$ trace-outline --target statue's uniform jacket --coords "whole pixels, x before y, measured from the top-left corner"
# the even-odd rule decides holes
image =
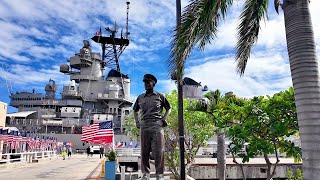
[[[163,174],[164,168],[164,147],[165,147],[163,126],[162,117],[162,112],[164,107],[167,111],[171,108],[167,99],[160,93],[154,91],[153,93],[149,94],[144,93],[139,95],[133,107],[134,112],[138,112],[140,109],[141,119],[140,123],[141,129],[140,128],[141,148],[141,170],[143,174],[150,174],[150,166],[149,161],[150,153],[152,150],[152,154],[155,160],[156,171],[156,175]]]

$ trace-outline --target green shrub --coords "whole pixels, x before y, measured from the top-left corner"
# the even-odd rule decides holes
[[[111,150],[105,154],[105,156],[108,162],[109,161],[116,161],[117,157],[117,155],[115,151],[113,150]]]
[[[295,180],[294,175],[293,177],[293,173],[290,169],[287,174],[287,180]]]
[[[296,174],[295,180],[303,180],[303,174],[301,170],[302,169],[297,169]]]

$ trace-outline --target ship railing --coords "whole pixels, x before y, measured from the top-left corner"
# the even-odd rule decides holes
[[[4,164],[17,163],[17,162],[22,163],[27,163],[38,162],[39,159],[49,159],[53,158],[57,156],[56,151],[37,151],[33,152],[29,152],[11,153],[0,154],[0,165]]]
[[[140,156],[140,148],[115,148],[116,152],[117,152],[118,156]]]

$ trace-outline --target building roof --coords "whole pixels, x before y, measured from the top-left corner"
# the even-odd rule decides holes
[[[7,105],[7,103],[3,102],[0,101],[0,105],[1,104]]]
[[[12,113],[5,115],[8,117],[26,117],[38,111],[23,111],[21,112]]]
[[[188,77],[185,77],[183,80],[183,85],[190,85],[201,86],[201,84],[192,79]]]

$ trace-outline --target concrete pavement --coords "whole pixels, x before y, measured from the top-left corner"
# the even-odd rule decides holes
[[[63,180],[74,180],[95,179],[97,178],[101,169],[101,161],[98,154],[93,155],[93,157],[87,158],[87,155],[77,155],[73,154],[71,159],[66,158],[66,160],[62,160],[62,157],[54,158],[50,160],[38,163],[29,164],[21,165],[20,167],[16,167],[0,168],[0,179],[13,180],[19,179],[30,180],[58,180],[56,179]]]

